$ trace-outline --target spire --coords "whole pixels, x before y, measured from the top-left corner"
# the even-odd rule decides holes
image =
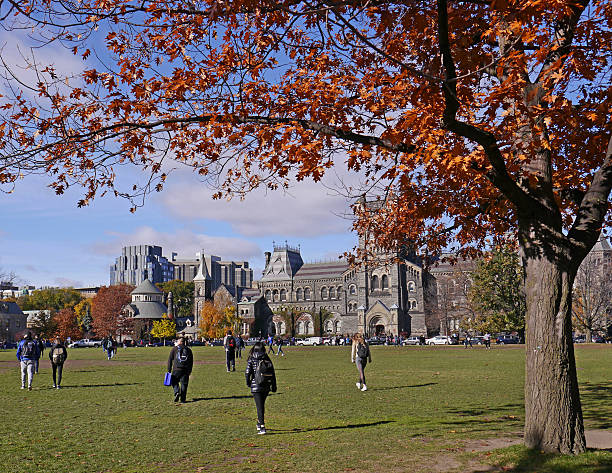
[[[210,280],[211,278],[205,265],[204,258],[204,252],[200,253],[200,263],[197,275],[193,278],[193,282]]]

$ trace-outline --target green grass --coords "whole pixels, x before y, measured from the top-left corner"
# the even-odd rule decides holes
[[[362,393],[355,388],[356,369],[350,362],[349,347],[286,347],[287,357],[273,357],[280,389],[266,401],[268,436],[255,436],[256,408],[243,379],[244,358],[233,373],[226,373],[221,347],[195,347],[195,362],[186,405],[174,405],[170,389],[162,385],[168,348],[142,348],[120,349],[116,358],[108,362],[100,349],[74,349],[69,352],[62,390],[51,390],[51,369],[45,360],[30,392],[20,390],[19,369],[13,351],[0,352],[0,402],[3,434],[0,438],[0,472],[162,472],[169,471],[312,472],[363,471],[469,471],[476,464],[492,465],[516,472],[612,472],[612,453],[591,451],[573,458],[544,455],[516,446],[490,452],[472,452],[470,446],[480,439],[521,436],[524,416],[523,402],[524,352],[520,347],[465,350],[459,347],[372,347],[373,363],[366,368],[369,391]],[[612,427],[612,384],[612,346],[576,347],[586,426],[591,429]]]

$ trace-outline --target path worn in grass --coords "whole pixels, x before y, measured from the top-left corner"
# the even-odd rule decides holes
[[[255,436],[255,407],[244,380],[242,359],[234,373],[225,373],[221,347],[194,347],[195,364],[186,405],[173,404],[170,389],[161,385],[168,348],[121,348],[116,359],[107,362],[100,349],[70,349],[63,390],[50,390],[51,376],[48,361],[44,361],[33,392],[19,390],[19,373],[13,350],[0,353],[0,367],[3,371],[0,392],[4,433],[0,441],[0,471],[93,472],[218,471],[371,472],[522,471],[555,472],[581,471],[592,473],[612,471],[612,453],[594,451],[567,461],[508,444],[519,442],[523,424],[523,352],[522,348],[467,349],[456,347],[373,347],[373,362],[367,369],[369,391],[360,393],[355,386],[356,372],[346,347],[288,347],[286,357],[273,357],[277,371],[279,391],[268,399],[266,421],[270,434]],[[608,368],[612,361],[612,346],[577,348],[578,370],[587,427],[600,430],[612,422]]]

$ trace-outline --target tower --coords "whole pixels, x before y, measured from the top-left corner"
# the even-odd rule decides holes
[[[211,299],[211,295],[212,279],[206,266],[203,251],[200,254],[200,263],[197,275],[193,278],[194,286],[194,322],[197,328],[199,326],[200,314],[205,302]]]

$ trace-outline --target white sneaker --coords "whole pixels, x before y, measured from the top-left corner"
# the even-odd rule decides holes
[[[262,427],[258,432],[258,435],[262,435],[266,434],[266,432],[265,428]]]
[[[367,391],[367,387],[365,384],[361,387],[361,391]]]
[[[356,386],[358,389],[361,389],[361,384],[362,383],[358,382],[357,381]]]

